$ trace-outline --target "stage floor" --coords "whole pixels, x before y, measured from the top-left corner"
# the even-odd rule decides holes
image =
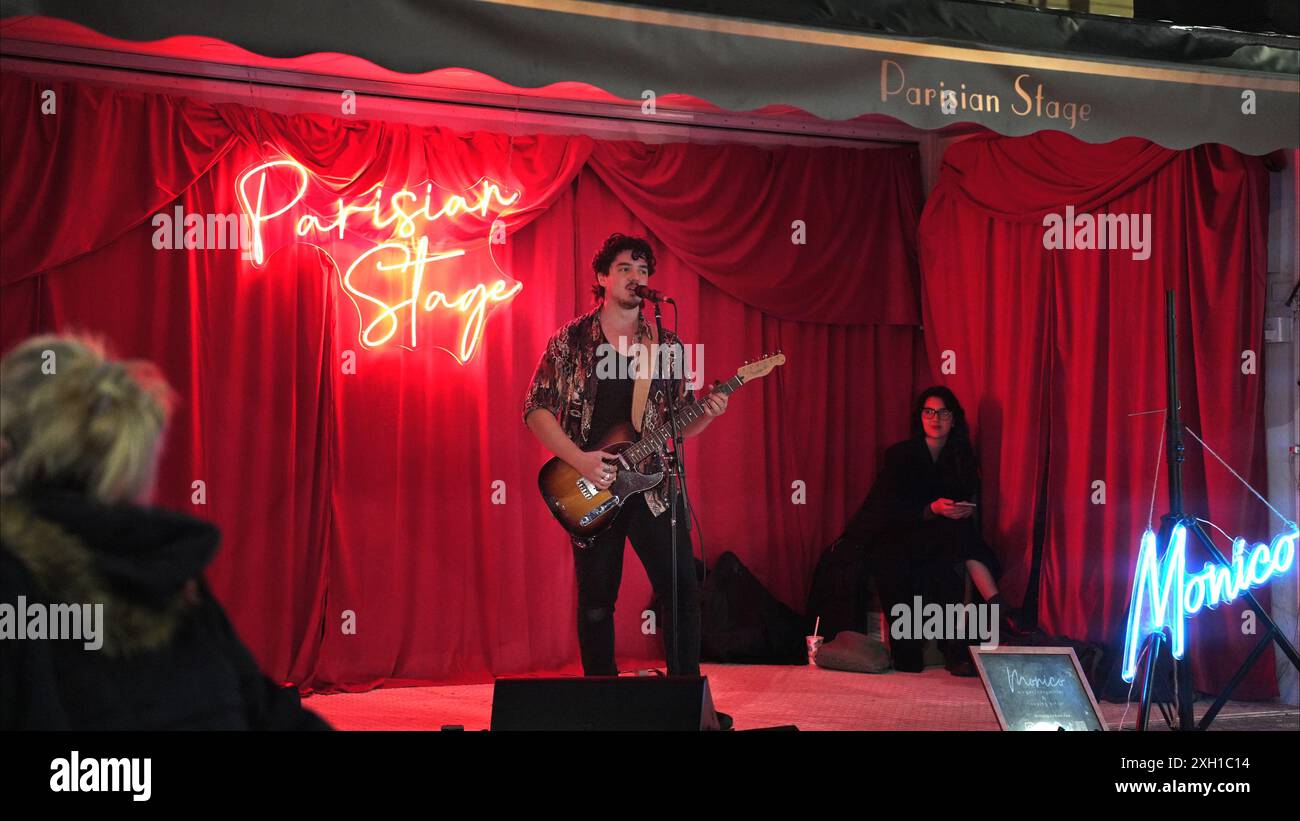
[[[874,675],[834,671],[813,667],[704,664],[701,671],[708,677],[716,708],[733,716],[737,731],[793,724],[802,730],[998,730],[998,726],[978,678],[958,678],[935,666],[920,674],[889,673]],[[377,689],[366,693],[313,695],[303,702],[340,730],[437,730],[446,725],[460,725],[469,731],[489,728],[493,685],[489,684]],[[1300,709],[1279,703],[1230,701],[1210,728],[1214,730],[1300,730]],[[1137,704],[1126,705],[1104,702],[1100,706],[1109,729],[1132,729],[1137,717]],[[1158,711],[1152,711],[1151,729],[1167,729]],[[1195,704],[1198,718],[1211,704],[1205,698]]]

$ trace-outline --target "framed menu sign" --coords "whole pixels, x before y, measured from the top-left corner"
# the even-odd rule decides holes
[[[1106,730],[1099,707],[1071,647],[1008,647],[993,648],[971,647],[973,658],[986,693],[1003,730]]]

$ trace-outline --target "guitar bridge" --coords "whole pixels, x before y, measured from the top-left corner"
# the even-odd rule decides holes
[[[590,481],[584,477],[577,480],[577,486],[584,499],[589,500],[593,498],[599,493],[599,489]]]
[[[586,526],[590,524],[612,508],[617,506],[621,500],[617,497],[612,497],[594,508],[579,520],[580,526]]]

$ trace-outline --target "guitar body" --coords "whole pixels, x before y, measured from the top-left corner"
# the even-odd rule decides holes
[[[629,422],[614,427],[587,452],[599,450],[618,455],[615,478],[608,489],[601,490],[558,457],[550,459],[541,469],[538,480],[540,492],[553,515],[570,534],[582,538],[591,538],[610,526],[624,503],[637,494],[655,488],[664,478],[663,472],[646,473],[646,467],[660,448],[688,426],[708,413],[705,399],[698,400],[678,409],[674,422],[647,428],[639,438]],[[786,362],[784,354],[778,352],[755,362],[747,362],[726,383],[715,383],[711,391],[727,396],[748,382],[762,377]]]
[[[585,538],[593,537],[609,527],[624,503],[633,496],[657,486],[663,479],[663,472],[641,473],[642,465],[616,463],[616,477],[608,489],[600,490],[567,463],[555,456],[541,468],[538,479],[540,492],[557,521],[572,535]],[[621,454],[633,445],[636,435],[629,423],[612,428],[598,444],[587,448],[588,452],[598,450]]]

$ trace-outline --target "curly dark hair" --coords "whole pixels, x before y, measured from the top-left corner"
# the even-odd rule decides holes
[[[923,390],[911,407],[911,435],[920,437],[926,435],[926,430],[920,421],[920,409],[926,407],[926,400],[934,396],[944,400],[944,407],[953,412],[953,429],[948,432],[948,443],[944,447],[944,451],[957,473],[975,483],[971,487],[979,487],[979,459],[975,455],[975,448],[971,443],[971,427],[966,421],[966,412],[951,389],[940,384]]]
[[[936,397],[943,401],[946,408],[952,412],[952,428],[949,435],[950,440],[970,442],[969,428],[964,410],[952,390],[944,386],[932,386],[921,392],[914,402],[911,417],[911,432],[914,437],[924,436],[921,412],[929,398]]]
[[[632,259],[646,261],[649,276],[654,275],[656,263],[653,249],[648,241],[641,237],[630,236],[615,232],[609,236],[593,259],[592,268],[596,275],[609,273],[612,263],[619,254],[627,250],[632,251]],[[591,287],[596,300],[604,300],[605,288],[597,283]]]

